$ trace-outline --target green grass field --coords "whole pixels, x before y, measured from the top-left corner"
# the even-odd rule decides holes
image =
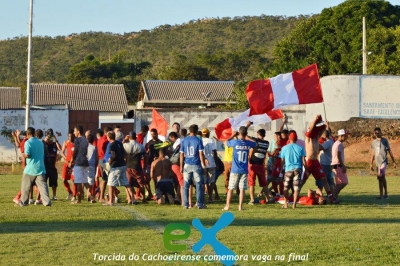
[[[51,208],[33,205],[25,208],[15,208],[12,200],[20,186],[21,175],[0,175],[3,192],[0,199],[0,265],[192,265],[222,265],[217,262],[145,261],[141,258],[145,254],[174,255],[163,246],[163,231],[167,224],[180,222],[190,224],[197,216],[206,227],[212,227],[222,213],[224,201],[208,205],[208,210],[189,209],[184,211],[180,206],[158,206],[153,202],[146,205],[129,206],[123,203],[110,207],[85,202],[79,206],[70,204],[65,198],[67,194],[60,181],[58,197],[62,200],[54,201]],[[351,176],[349,184],[342,193],[342,203],[338,205],[312,206],[301,206],[297,209],[282,209],[280,204],[245,206],[245,210],[241,212],[237,211],[237,196],[233,198],[232,211],[235,217],[233,223],[219,232],[216,238],[238,255],[248,255],[247,260],[240,260],[234,265],[260,265],[266,263],[272,265],[294,264],[315,265],[399,265],[400,258],[400,188],[397,176],[388,177],[389,200],[376,200],[378,189],[376,178],[371,176]],[[189,239],[182,242],[188,245],[187,251],[177,252],[184,255],[196,254],[191,251],[191,245],[200,240],[201,234],[191,225],[191,234]],[[125,255],[125,261],[103,261],[98,259],[100,255],[114,255]],[[287,262],[290,253],[307,256],[308,260]],[[214,254],[210,246],[206,246],[198,255],[210,255]],[[310,179],[304,189],[314,188],[314,182]],[[224,195],[221,177],[218,183],[220,194]],[[129,254],[132,258],[137,260],[129,260]],[[94,254],[98,254],[95,261]]]

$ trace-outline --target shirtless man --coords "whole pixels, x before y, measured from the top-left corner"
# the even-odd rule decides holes
[[[174,200],[175,196],[174,188],[172,180],[170,176],[172,164],[170,160],[165,157],[165,148],[159,149],[159,154],[158,158],[151,163],[150,174],[152,180],[157,180],[156,187],[156,202],[159,204],[165,204],[166,198],[168,199],[169,204],[174,204]]]
[[[305,142],[308,173],[313,175],[316,180],[322,181],[323,185],[331,203],[335,203],[333,198],[331,189],[327,180],[323,169],[319,161],[318,162],[320,148],[319,139],[322,135],[326,128],[326,124],[322,120],[321,115],[317,115],[314,119],[309,126],[305,135],[306,137]],[[301,186],[302,187],[308,179],[309,175],[304,175]]]

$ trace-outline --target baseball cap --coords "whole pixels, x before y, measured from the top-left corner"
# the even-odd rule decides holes
[[[293,132],[289,134],[289,139],[292,140],[296,141],[297,139],[297,133]]]
[[[208,128],[204,128],[201,130],[202,134],[206,134],[210,133],[209,129]]]
[[[344,129],[340,129],[339,131],[338,129],[338,133],[339,137],[341,135],[348,135],[348,132]]]

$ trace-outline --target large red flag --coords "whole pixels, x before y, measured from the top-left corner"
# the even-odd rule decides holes
[[[228,118],[223,121],[219,123],[215,126],[215,132],[218,139],[222,141],[226,140],[232,136],[233,131],[237,131],[241,126],[245,126],[248,120],[249,121],[253,122],[253,125],[257,125],[267,123],[280,118],[283,118],[284,115],[280,109],[270,111],[266,114],[257,115],[249,116],[250,108],[244,112],[233,118]]]
[[[167,133],[169,126],[168,122],[165,120],[163,116],[161,116],[153,107],[152,114],[152,121],[150,125],[149,126],[149,131],[147,139],[148,141],[151,140],[150,134],[150,130],[154,128],[157,129],[159,139],[164,141],[166,139]]]
[[[256,80],[249,83],[246,90],[246,94],[250,107],[250,115],[261,114],[266,113],[271,110],[285,106],[323,102],[323,98],[317,66],[318,65],[314,64],[290,73],[282,74],[272,78],[264,80]]]

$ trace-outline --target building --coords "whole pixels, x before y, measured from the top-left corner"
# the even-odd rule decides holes
[[[181,109],[186,108],[212,108],[219,105],[225,105],[228,99],[231,99],[234,87],[234,81],[177,81],[155,80],[147,80],[142,81],[137,104],[137,109],[150,108],[177,108]]]

